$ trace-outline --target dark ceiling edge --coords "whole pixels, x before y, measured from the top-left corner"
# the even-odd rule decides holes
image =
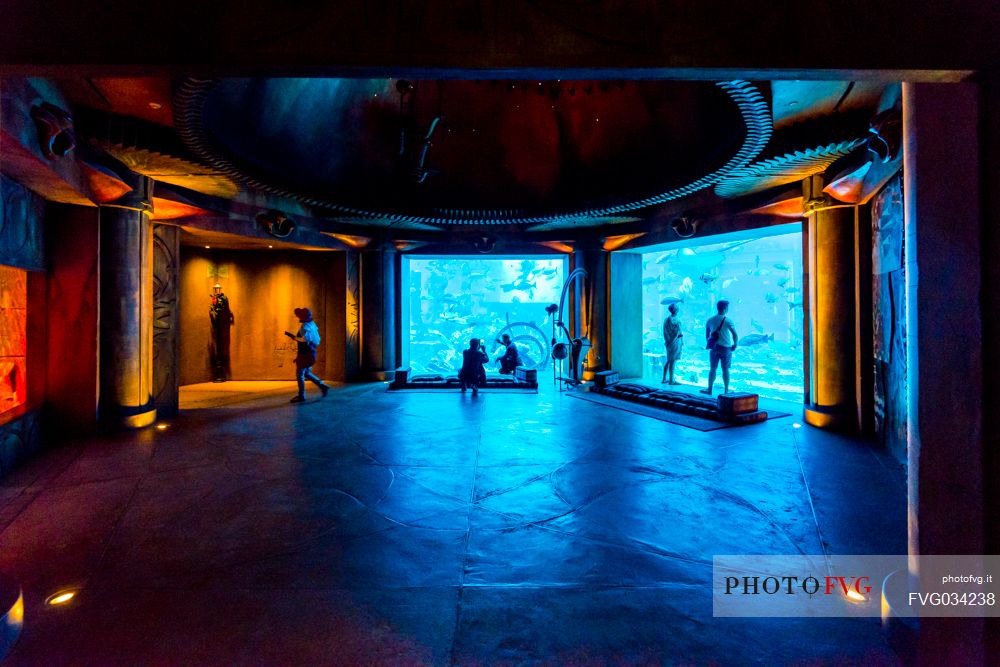
[[[812,69],[774,67],[661,67],[657,66],[595,67],[566,66],[476,67],[373,65],[344,65],[322,66],[277,63],[273,60],[261,63],[217,64],[186,62],[113,63],[91,62],[20,62],[15,58],[5,58],[0,67],[0,76],[96,76],[184,76],[204,79],[265,76],[271,77],[390,78],[457,80],[461,79],[504,80],[512,79],[649,80],[704,81],[745,80],[874,81],[878,82],[955,83],[974,78],[981,64],[965,67],[940,67],[906,68],[864,67]]]
[[[461,225],[513,224],[527,226],[560,223],[572,226],[574,220],[611,216],[663,204],[710,187],[734,171],[744,167],[763,152],[772,134],[770,111],[764,96],[754,84],[744,80],[725,81],[716,83],[736,104],[746,128],[746,135],[740,149],[724,166],[690,183],[644,199],[615,205],[560,214],[483,219],[479,218],[421,216],[361,209],[295,192],[257,179],[225,157],[208,137],[203,124],[203,106],[206,98],[219,83],[220,79],[205,79],[187,78],[178,86],[174,101],[175,126],[180,137],[193,153],[219,171],[254,189],[297,200],[310,206],[326,208],[349,216],[372,219],[375,227],[375,219],[390,220],[390,224],[443,226]]]

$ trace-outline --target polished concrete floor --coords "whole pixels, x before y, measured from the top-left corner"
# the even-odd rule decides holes
[[[8,659],[11,665],[110,664],[760,664],[896,664],[875,619],[713,619],[709,581],[713,554],[905,553],[905,482],[897,464],[866,444],[793,424],[795,417],[706,433],[557,394],[549,389],[538,395],[387,393],[383,384],[340,387],[323,400],[312,390],[307,404],[290,405],[280,385],[255,394],[232,383],[228,388],[239,400],[187,393],[187,405],[219,406],[185,410],[164,429],[88,440],[54,450],[0,482],[0,570],[12,572],[25,587],[25,631]],[[62,607],[45,606],[46,597],[67,587],[79,590],[77,598]]]

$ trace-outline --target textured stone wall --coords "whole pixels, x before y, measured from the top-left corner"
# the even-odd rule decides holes
[[[895,177],[872,200],[873,246],[872,252],[873,264],[873,310],[875,405],[874,413],[876,434],[890,451],[901,460],[906,460],[907,434],[905,268],[903,261],[904,241],[902,177]]]
[[[19,184],[4,176],[0,176],[0,196],[2,200],[0,207],[0,264],[31,270],[45,270],[43,221],[45,204],[44,200]]]
[[[0,344],[0,356],[6,355],[6,363],[0,363],[0,371],[6,376],[0,379],[0,400],[4,399],[4,385],[16,391],[17,399],[0,406],[0,424],[0,477],[7,475],[14,467],[41,449],[42,441],[37,410],[32,410],[38,388],[44,386],[44,346],[28,344],[27,333],[39,329],[29,325],[28,317],[32,315],[37,318],[45,303],[30,304],[29,274],[21,269],[36,272],[45,269],[44,221],[45,201],[26,188],[4,176],[0,176],[0,266],[13,267],[0,273],[0,312],[8,311],[10,327],[0,328],[4,339]]]

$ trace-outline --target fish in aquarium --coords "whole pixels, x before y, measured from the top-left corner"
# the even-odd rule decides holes
[[[767,335],[759,333],[753,333],[755,334],[750,334],[739,339],[738,345],[742,347],[747,347],[754,346],[766,343],[770,341],[774,341],[774,334]]]
[[[764,331],[764,327],[759,322],[754,319],[751,319],[751,328],[761,333]]]
[[[780,287],[785,287],[789,281],[789,278],[785,277],[775,282]]]
[[[791,269],[791,266],[786,263],[780,262],[778,263],[774,263],[773,266],[778,269],[780,270],[787,271]]]
[[[792,301],[788,301],[787,303],[789,308],[792,309],[803,306],[803,304],[802,300],[796,300]]]
[[[517,290],[518,291],[528,292],[529,296],[533,296],[533,292],[536,286],[536,283],[530,281],[525,278],[522,278],[516,281],[502,285],[503,292],[508,292]]]
[[[801,288],[792,286],[794,287],[789,287],[785,288],[785,293],[788,294],[797,294],[801,292]]]
[[[648,277],[643,279],[642,284],[645,285],[650,285],[655,283],[659,280],[658,279],[657,277]]]
[[[730,278],[723,281],[722,285],[723,289],[726,289],[731,285],[736,282],[738,282],[738,278],[733,277],[735,278]]]
[[[660,301],[660,305],[668,305],[676,303],[683,303],[684,299],[681,297],[666,297]]]
[[[777,302],[780,299],[777,295],[771,292],[765,293],[765,301],[772,304]]]
[[[709,285],[713,282],[718,278],[717,274],[704,273],[698,278],[707,285]]]

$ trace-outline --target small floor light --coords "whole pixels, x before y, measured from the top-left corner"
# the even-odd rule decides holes
[[[867,599],[864,595],[855,589],[851,588],[845,593],[845,597],[851,602],[856,603],[861,603],[866,601]]]
[[[802,427],[801,423],[796,422],[792,424],[792,427],[796,429],[800,429]]]
[[[70,590],[57,592],[46,599],[45,604],[49,606],[57,606],[66,604],[73,600],[77,594],[76,591]]]
[[[160,423],[156,424],[156,429],[162,431],[167,429],[168,428],[168,424],[164,423]]]

